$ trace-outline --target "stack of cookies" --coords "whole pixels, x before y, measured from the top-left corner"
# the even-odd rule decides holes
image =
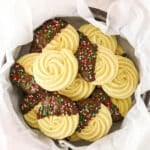
[[[74,141],[78,140],[95,141],[108,134],[112,126],[113,122],[117,122],[122,120],[132,106],[132,95],[133,95],[138,83],[138,73],[133,61],[124,56],[125,52],[122,47],[118,44],[115,36],[106,35],[99,29],[91,24],[82,25],[77,31],[72,25],[61,19],[53,19],[45,22],[38,28],[34,31],[34,37],[30,51],[30,53],[20,57],[10,69],[10,79],[13,85],[18,87],[25,93],[23,99],[22,97],[20,108],[25,120],[30,127],[38,129],[47,136],[53,139],[67,139]]]

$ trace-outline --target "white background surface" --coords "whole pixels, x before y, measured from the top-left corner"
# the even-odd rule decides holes
[[[32,30],[45,20],[51,17],[58,16],[77,15],[80,11],[80,15],[98,25],[87,11],[86,5],[84,5],[84,1],[78,0],[78,5],[76,5],[76,1],[64,0],[0,0],[0,67],[2,64],[2,59],[6,53],[7,59],[7,64],[0,69],[1,78],[0,79],[0,150],[41,150],[56,149],[55,145],[47,139],[37,140],[41,138],[33,138],[29,130],[22,123],[14,111],[10,99],[15,98],[15,94],[12,92],[8,78],[9,67],[13,62],[13,50],[16,46],[27,43],[32,40]],[[150,1],[148,0],[88,0],[88,4],[108,11],[107,25],[105,29],[107,32],[120,34],[129,40],[129,42],[136,48],[135,54],[138,59],[138,63],[140,70],[141,81],[136,93],[136,104],[129,113],[124,122],[122,129],[116,132],[89,146],[87,149],[91,149],[96,150],[96,149],[109,150],[149,150],[150,128],[150,117],[140,97],[140,93],[142,93],[150,88],[150,68],[149,64],[150,52],[149,44],[150,36]],[[78,6],[78,9],[75,7]]]

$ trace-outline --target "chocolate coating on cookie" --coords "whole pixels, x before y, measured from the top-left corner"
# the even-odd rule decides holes
[[[101,89],[103,88],[96,88],[93,92],[91,96],[93,99],[102,103],[110,110],[113,121],[116,122],[122,120],[123,118],[120,113],[118,108],[112,103],[111,98]]]
[[[42,47],[43,48],[53,39],[55,35],[61,31],[61,29],[65,28],[67,24],[68,23],[61,19],[54,19],[52,20],[48,20],[45,22],[39,27],[34,31],[34,36],[30,52],[40,52],[42,51]]]
[[[50,93],[52,94],[47,95],[42,102],[41,107],[40,106],[38,117],[41,118],[51,115],[54,115],[59,116],[63,114],[66,115],[66,114],[68,115],[77,114],[78,112],[78,110],[76,106],[76,103],[72,101],[72,100],[65,96],[63,96],[59,94],[55,93]]]
[[[79,32],[78,31],[80,40],[78,49],[75,55],[76,55],[77,59],[78,59],[79,67],[79,72],[81,75],[85,80],[90,82],[95,80],[95,72],[94,74],[96,60],[97,52],[96,54],[97,50],[97,46],[96,45],[91,43],[87,36],[86,37],[83,33]]]
[[[23,99],[21,104],[20,107],[22,113],[25,114],[29,112],[31,110],[41,101],[42,101],[42,96],[39,94],[30,94],[24,97],[26,98]]]
[[[86,126],[87,126],[89,121],[94,117],[95,117],[98,112],[100,108],[101,103],[99,102],[101,101],[96,101],[96,100],[90,97],[90,98],[85,99],[78,102],[77,101],[77,105],[79,110],[79,124],[77,130],[77,131],[81,131],[81,129],[82,129]]]
[[[10,72],[10,79],[13,84],[22,89],[25,93],[32,94],[39,92],[41,89],[41,88],[35,81],[33,76],[28,74],[28,73],[25,72],[25,70],[20,64],[16,63],[11,67]]]

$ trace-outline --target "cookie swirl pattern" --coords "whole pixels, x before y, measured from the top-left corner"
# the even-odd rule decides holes
[[[109,111],[105,105],[101,104],[101,108],[94,118],[90,121],[89,120],[88,126],[85,126],[80,132],[76,132],[77,136],[82,139],[89,141],[95,141],[99,139],[108,133],[112,125],[112,120],[111,115]]]
[[[79,36],[77,32],[73,26],[69,25],[66,26],[66,27],[62,29],[60,33],[59,33],[55,36],[54,37],[50,43],[48,43],[44,49],[41,51],[51,50],[55,49],[56,50],[62,50],[60,49],[65,48],[70,50],[74,53],[75,53],[78,47],[79,43]]]
[[[83,33],[87,36],[88,36],[88,37],[92,43],[99,45],[100,45],[107,48],[112,50],[115,53],[117,45],[117,41],[115,37],[114,36],[110,36],[105,34],[100,31],[101,30],[91,24],[86,24],[82,26],[79,29],[79,31]]]
[[[129,98],[123,99],[121,99],[111,98],[112,103],[118,107],[119,111],[121,114],[121,115],[125,117],[125,116],[131,107],[132,105],[132,101],[130,96]]]
[[[31,54],[27,54],[19,58],[20,59],[16,62],[18,63],[22,66],[23,66],[25,70],[28,74],[33,75],[33,64],[35,60],[39,55],[39,53],[29,53]]]
[[[95,71],[95,78],[96,80],[92,82],[91,83],[95,85],[102,85],[111,81],[116,77],[118,70],[118,60],[116,56],[116,55],[113,54],[112,51],[101,46],[98,47],[96,62]]]
[[[38,123],[39,127],[42,132],[43,133],[49,137],[53,138],[54,139],[62,139],[72,135],[75,131],[78,125],[79,121],[79,115],[78,110],[76,106],[76,103],[72,101],[69,98],[62,95],[50,93],[48,96],[43,99],[41,106],[38,113]]]
[[[72,135],[76,129],[78,124],[79,116],[78,114],[74,115],[70,115],[72,116],[67,115],[55,116],[44,117],[44,118],[38,120],[38,124],[41,131],[46,135],[54,139],[62,139]]]
[[[75,57],[72,52],[66,49],[62,49],[61,51],[57,51],[55,50],[43,52],[36,60],[33,66],[33,72],[35,79],[35,80],[42,88],[47,90],[50,91],[56,91],[65,88],[71,84],[76,77],[78,70],[78,63]]]
[[[120,99],[124,99],[130,97],[133,93],[135,90],[137,86],[138,80],[138,73],[133,63],[130,59],[120,56],[116,56],[118,57],[119,65],[119,69],[116,77],[110,82],[103,85],[102,86],[103,90],[109,95],[112,97]]]
[[[82,78],[79,74],[76,79],[72,82],[72,84],[67,87],[66,88],[59,91],[57,91],[61,94],[66,96],[70,98],[74,101],[77,101],[82,99],[86,99],[93,91],[95,87],[95,85],[92,85],[92,84],[88,82],[83,79]]]

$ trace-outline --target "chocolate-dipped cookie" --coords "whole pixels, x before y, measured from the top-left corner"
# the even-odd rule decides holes
[[[61,19],[52,19],[54,20],[49,20],[45,22],[39,27],[34,31],[34,36],[30,52],[42,52],[42,50],[53,38],[56,34],[60,32],[60,30],[66,26],[67,24],[67,22],[66,22]]]
[[[20,64],[16,63],[11,67],[10,72],[10,79],[13,84],[18,87],[22,89],[25,93],[32,94],[39,92],[41,89],[41,88],[35,81],[33,76],[27,73],[26,72],[24,68]]]
[[[79,72],[84,79],[89,82],[90,82],[95,85],[102,85],[109,82],[113,80],[117,74],[118,70],[118,60],[116,55],[110,50],[102,46],[93,44],[88,38],[88,37],[83,34],[84,33],[79,32],[80,42],[79,41],[79,46],[77,50],[76,54],[75,54],[78,60],[79,66]]]
[[[91,24],[86,24],[82,25],[79,29],[79,31],[85,34],[89,39],[92,43],[103,46],[104,47],[111,50],[114,54],[115,53],[117,46],[117,40],[115,36],[112,36],[104,33],[99,29],[101,28],[98,28],[95,26]]]
[[[123,117],[119,111],[119,110],[116,105],[113,104],[110,97],[101,89],[103,88],[96,88],[93,92],[91,96],[91,98],[92,98],[96,101],[98,101],[105,105],[107,107],[111,113],[112,118],[114,122],[115,122],[119,121],[123,119]]]
[[[65,21],[61,19],[51,19],[53,20],[49,20],[43,23],[40,27],[36,29],[34,33],[34,37],[31,48],[31,52],[40,52],[50,50],[56,50],[60,51],[61,49],[65,48],[73,52],[74,53],[76,52],[79,42],[79,37],[77,32],[74,27],[70,24],[69,24]]]
[[[108,133],[112,125],[112,120],[110,112],[106,106],[102,104],[101,103],[101,102],[96,100],[92,98],[89,98],[78,102],[79,114],[79,124],[77,129],[76,134],[79,138],[89,141],[95,141],[99,139]]]
[[[47,96],[46,96],[44,100],[41,104],[38,115],[38,124],[41,131],[43,133],[47,136],[52,138],[55,139],[63,139],[67,137],[72,135],[75,131],[78,125],[79,120],[79,116],[77,106],[76,108],[76,103],[72,101],[68,98],[59,94],[51,94]]]
[[[38,110],[40,106],[41,100],[42,102],[43,96],[45,94],[39,93],[35,94],[29,94],[25,96],[25,99],[24,97],[21,103],[20,108],[20,109],[22,113],[25,120],[29,126],[33,128],[37,128],[38,130],[38,125],[37,118]]]

